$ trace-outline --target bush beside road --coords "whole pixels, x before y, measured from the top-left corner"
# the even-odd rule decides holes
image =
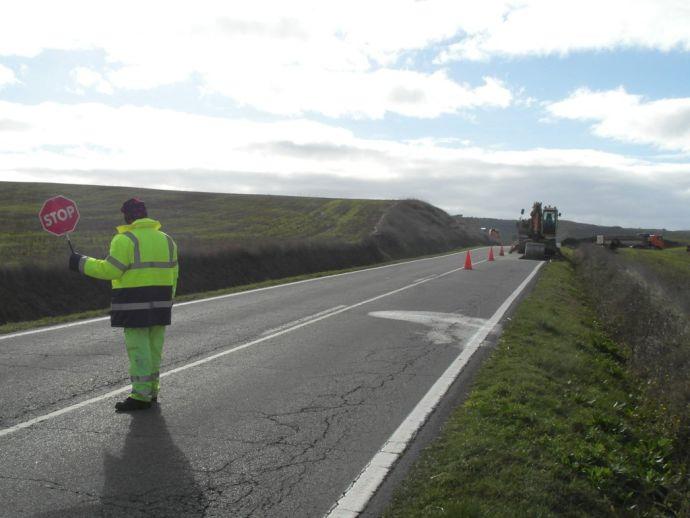
[[[582,281],[568,261],[548,264],[533,292],[524,300],[505,329],[495,351],[482,367],[468,400],[454,411],[437,441],[424,451],[395,496],[385,516],[594,516],[667,515],[689,516],[688,452],[675,415],[647,387],[647,380],[631,367],[629,346],[613,341],[593,306],[591,288]]]

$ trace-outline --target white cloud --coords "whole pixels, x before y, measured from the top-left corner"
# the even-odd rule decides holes
[[[690,217],[687,194],[690,190],[690,163],[655,163],[611,153],[585,149],[535,149],[520,151],[495,151],[448,139],[422,139],[406,142],[356,138],[350,131],[334,126],[301,119],[269,123],[195,115],[167,110],[128,106],[116,108],[94,103],[25,105],[0,101],[0,180],[56,181],[233,192],[380,198],[418,197],[457,213],[511,217],[536,198],[558,205],[569,219],[627,225],[685,228]]]
[[[0,120],[6,121],[0,142],[0,167],[4,169],[30,167],[65,169],[87,169],[104,167],[127,170],[138,168],[164,169],[169,168],[203,168],[216,169],[237,168],[250,171],[276,170],[298,168],[301,161],[290,162],[278,157],[250,150],[252,145],[289,140],[299,145],[311,142],[336,142],[340,145],[346,145],[355,140],[349,131],[302,119],[271,123],[203,116],[167,110],[133,106],[113,107],[97,103],[84,103],[71,105],[48,102],[35,105],[26,105],[0,101]]]
[[[244,171],[286,173],[298,171],[384,178],[398,177],[404,169],[417,160],[449,164],[456,160],[488,162],[510,166],[573,166],[590,167],[603,166],[642,172],[641,162],[610,153],[590,150],[535,149],[530,151],[488,151],[475,146],[449,147],[446,139],[424,139],[407,142],[356,138],[351,131],[334,126],[302,119],[266,122],[206,116],[155,108],[130,106],[114,107],[98,103],[62,104],[52,102],[30,105],[0,101],[0,119],[6,122],[0,142],[0,166],[6,169],[28,167],[66,169],[98,169],[106,161],[109,169],[176,169],[180,168],[235,169]]]
[[[18,81],[13,70],[7,67],[0,64],[0,90],[4,86],[14,84],[18,82]]]
[[[80,50],[103,49],[108,65],[102,70],[79,68],[74,76],[81,89],[94,88],[108,94],[111,89],[148,89],[197,77],[204,91],[219,93],[241,104],[279,115],[297,115],[314,112],[336,117],[379,118],[388,112],[426,118],[484,106],[505,107],[511,103],[512,93],[496,78],[485,78],[483,84],[469,85],[451,80],[443,70],[428,73],[399,69],[395,63],[404,52],[423,48],[458,32],[458,8],[448,0],[425,3],[406,0],[371,2],[360,0],[342,3],[258,1],[237,4],[218,1],[197,2],[193,7],[183,2],[120,2],[112,8],[80,0],[57,4],[28,0],[15,6],[0,19],[0,55],[35,56],[45,49]]]
[[[592,91],[586,88],[578,89],[567,98],[561,101],[547,104],[546,108],[550,115],[558,118],[587,121],[594,121],[591,131],[598,136],[626,142],[652,145],[662,149],[690,152],[690,97],[664,99],[647,101],[641,96],[627,93],[622,86],[617,89],[606,91]]]
[[[482,107],[508,107],[513,95],[499,80],[490,77],[484,78],[484,84],[476,87],[451,81],[443,70],[429,75],[412,71],[385,69],[368,72],[310,71],[286,66],[278,75],[279,79],[268,77],[257,78],[256,75],[234,78],[222,71],[218,73],[211,71],[205,75],[208,90],[219,92],[247,105],[273,113],[285,115],[299,115],[310,112],[317,112],[332,117],[347,117],[380,119],[388,112],[422,118],[431,118],[461,110]]]
[[[563,0],[491,0],[471,3],[452,0],[396,0],[332,2],[258,0],[254,2],[230,3],[218,0],[189,3],[171,1],[136,2],[125,0],[108,7],[84,0],[47,1],[25,0],[0,16],[0,55],[36,56],[45,49],[78,50],[103,50],[108,64],[103,70],[81,69],[81,88],[94,88],[105,93],[113,89],[148,89],[197,77],[206,91],[219,93],[245,105],[280,115],[296,115],[315,112],[338,117],[380,117],[389,112],[416,117],[431,117],[484,106],[506,107],[516,97],[498,80],[490,77],[484,85],[467,85],[451,80],[442,70],[431,73],[401,69],[398,63],[410,63],[410,52],[441,48],[436,64],[459,59],[487,59],[493,56],[560,55],[575,51],[629,48],[690,50],[690,4],[673,0],[583,0],[577,3]],[[529,97],[517,102],[530,103]]]
[[[0,18],[0,55],[36,56],[45,49],[76,50],[103,50],[110,65],[104,78],[116,88],[143,89],[182,81],[196,74],[212,89],[238,98],[238,102],[274,108],[265,92],[312,84],[302,96],[294,90],[289,97],[307,110],[322,110],[324,102],[311,108],[312,91],[326,92],[343,77],[348,85],[362,74],[362,81],[385,88],[385,74],[372,74],[379,70],[395,69],[399,59],[407,53],[442,46],[438,62],[460,59],[485,59],[495,55],[513,56],[559,54],[576,51],[623,48],[670,49],[690,50],[690,3],[674,0],[584,0],[577,2],[562,0],[488,0],[481,2],[459,2],[455,0],[352,0],[345,2],[259,0],[239,3],[208,0],[193,3],[154,0],[144,3],[126,0],[108,6],[84,0],[67,0],[58,3],[45,0],[25,0],[5,10]],[[250,96],[247,91],[259,85],[261,92]],[[430,79],[428,96],[433,92],[434,82]],[[368,113],[366,108],[345,111]]]
[[[482,25],[465,30],[460,39],[449,46],[438,55],[437,62],[442,63],[454,60],[483,60],[494,56],[563,55],[571,52],[628,48],[654,49],[664,51],[675,49],[690,51],[690,3],[674,0],[582,0],[575,2],[567,0],[526,0],[499,2],[498,16],[488,16]]]
[[[109,94],[113,94],[114,91],[110,83],[103,78],[101,74],[87,67],[77,67],[72,70],[70,75],[77,86],[76,93],[85,94],[85,89],[92,89],[100,93]]]

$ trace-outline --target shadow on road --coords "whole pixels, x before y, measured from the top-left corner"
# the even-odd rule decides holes
[[[196,482],[189,462],[182,452],[174,443],[168,431],[164,416],[157,405],[149,411],[131,413],[129,430],[120,457],[106,453],[103,460],[104,483],[99,502],[39,515],[43,517],[71,517],[92,516],[114,517],[118,516],[137,517],[198,516],[202,514],[207,502],[202,489]]]

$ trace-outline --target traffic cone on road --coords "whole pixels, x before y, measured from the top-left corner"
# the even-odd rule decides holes
[[[505,255],[504,252],[504,248],[502,244],[500,247],[499,256],[503,256]]]
[[[493,251],[493,247],[490,247],[490,249],[488,257],[488,261],[493,261],[495,260]]]
[[[468,249],[466,256],[464,268],[466,270],[471,270],[473,269],[472,264],[470,253],[470,252]]]

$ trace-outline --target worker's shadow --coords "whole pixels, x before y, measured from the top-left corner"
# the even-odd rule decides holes
[[[167,428],[164,416],[157,404],[149,411],[132,413],[129,431],[120,457],[105,453],[104,462],[104,486],[101,496],[102,507],[105,515],[117,514],[118,509],[131,516],[137,512],[147,516],[187,516],[199,514],[205,505],[204,493],[196,482],[189,462],[173,441]]]
[[[206,504],[204,492],[195,479],[189,461],[174,443],[168,431],[163,414],[157,405],[150,410],[131,413],[129,430],[120,456],[104,453],[104,483],[99,502],[46,514],[41,516],[125,516],[129,517],[158,516],[200,516]]]

